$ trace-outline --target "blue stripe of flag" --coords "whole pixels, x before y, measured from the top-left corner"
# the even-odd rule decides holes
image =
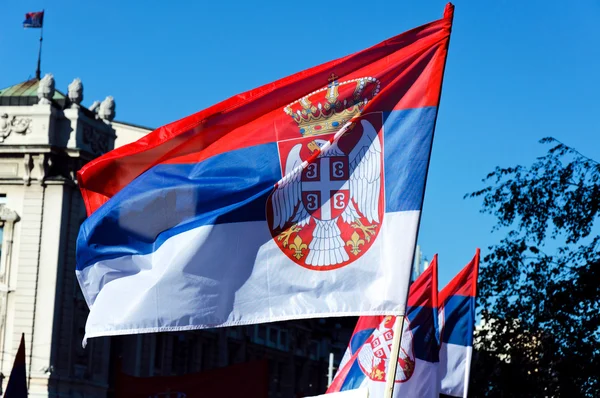
[[[80,230],[77,252],[77,269],[81,270],[99,261],[128,255],[147,254],[157,249],[170,237],[203,225],[266,220],[267,198],[282,175],[276,142],[223,153],[195,164],[162,164],[151,168],[133,181],[87,219]],[[385,115],[384,130],[385,198],[386,212],[419,210],[422,206],[424,177],[426,173],[436,107],[431,107],[392,112]],[[399,151],[406,155],[398,156]]]
[[[448,298],[445,303],[444,308],[444,324],[442,334],[442,342],[453,344],[464,346],[473,346],[473,337],[475,306],[475,298],[471,296],[463,296],[455,295]]]

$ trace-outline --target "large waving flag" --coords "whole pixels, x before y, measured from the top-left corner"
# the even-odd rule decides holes
[[[437,255],[428,267],[411,286],[408,299],[407,319],[404,323],[394,389],[394,397],[403,397],[438,398],[439,394],[437,373],[439,348],[437,333],[437,321],[438,317],[437,306]],[[389,358],[394,334],[393,329],[395,323],[401,319],[387,315],[386,317],[360,317],[346,352],[341,362],[335,377],[327,393],[368,388],[371,397],[384,397],[386,373],[389,366]]]
[[[480,250],[477,249],[475,257],[453,279],[440,293],[439,299],[440,313],[439,311],[441,335],[440,362],[439,370],[440,392],[448,396],[457,397],[467,397],[472,354],[474,326],[475,322],[476,290],[479,264]]]
[[[163,127],[136,142],[110,152],[85,166],[77,176],[89,216],[80,229],[77,248],[77,277],[91,311],[86,326],[86,338],[103,335],[192,329],[325,316],[403,314],[416,238],[454,8],[449,3],[443,18],[402,34],[363,51],[324,64],[236,96],[203,111]]]

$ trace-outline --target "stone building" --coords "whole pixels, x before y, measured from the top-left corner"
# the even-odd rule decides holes
[[[53,75],[46,75],[42,80],[34,79],[0,90],[0,377],[5,388],[21,335],[25,335],[29,392],[31,397],[105,397],[114,395],[114,375],[116,364],[120,362],[124,372],[137,376],[174,375],[200,371],[255,359],[270,359],[271,397],[291,397],[298,393],[321,393],[326,387],[329,352],[334,352],[337,362],[342,357],[356,319],[313,320],[181,333],[154,334],[91,339],[86,349],[81,346],[88,309],[75,278],[75,252],[78,230],[86,215],[76,180],[76,173],[85,163],[115,147],[134,141],[151,131],[145,127],[115,121],[115,102],[110,96],[87,107],[83,105],[83,84],[78,78],[67,87],[66,94],[56,88]]]
[[[0,357],[0,369],[5,387],[22,332],[25,336],[28,380],[30,396],[105,396],[108,386],[110,340],[98,338],[84,351],[80,345],[87,312],[87,308],[75,279],[75,245],[79,226],[85,218],[85,210],[76,182],[76,173],[86,162],[112,149],[119,133],[121,142],[125,142],[129,133],[134,140],[138,129],[124,124],[112,125],[115,113],[115,102],[111,96],[87,109],[83,104],[83,86],[78,78],[67,87],[67,95],[56,89],[52,75],[46,75],[42,80],[34,79],[0,90]]]

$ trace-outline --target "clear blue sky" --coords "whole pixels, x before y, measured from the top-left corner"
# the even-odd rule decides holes
[[[80,77],[84,85],[84,105],[113,94],[117,105],[117,120],[157,127],[193,113],[230,96],[318,64],[362,49],[406,30],[441,17],[445,1],[395,1],[383,0],[330,2],[188,1],[19,1],[0,4],[0,88],[34,76],[39,30],[22,30],[24,12],[46,9],[42,73],[52,72],[63,93],[73,78]],[[425,255],[440,254],[440,286],[444,285],[472,256],[479,245],[483,251],[502,236],[490,233],[493,218],[479,214],[479,201],[462,199],[465,193],[482,187],[480,179],[497,165],[526,164],[545,151],[537,142],[543,136],[554,136],[580,149],[583,153],[600,160],[600,54],[600,0],[554,1],[457,1],[454,26],[433,151],[419,240]]]

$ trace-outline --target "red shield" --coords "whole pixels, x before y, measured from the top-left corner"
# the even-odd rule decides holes
[[[359,366],[365,375],[371,379],[377,381],[383,381],[386,377],[386,373],[391,352],[394,334],[392,329],[394,324],[386,325],[384,320],[379,326],[365,342],[362,348],[362,354],[358,356],[358,362]],[[405,319],[404,324],[395,382],[400,383],[408,381],[414,372],[415,360],[413,345],[413,335],[409,320]]]
[[[365,131],[361,123],[356,123],[335,145],[321,153],[316,151],[333,139],[333,134],[326,134],[281,140],[277,142],[282,176],[289,175],[274,190],[267,202],[267,221],[275,243],[290,260],[303,267],[317,271],[328,271],[347,266],[367,252],[375,241],[380,230],[384,215],[384,205],[383,152],[370,160],[379,164],[381,182],[377,188],[361,185],[352,180],[353,170],[362,159],[354,150]],[[377,189],[378,195],[372,203],[378,216],[377,220],[369,219],[364,215],[360,197],[369,189]],[[383,122],[381,114],[375,113],[364,117],[377,132],[377,138],[383,150]],[[296,169],[300,170],[297,175],[286,174]],[[299,167],[308,160],[304,167]]]
[[[334,219],[340,216],[347,206],[350,198],[350,193],[348,187],[349,169],[347,156],[332,156],[330,157],[321,157],[310,163],[302,173],[302,201],[307,211],[314,217],[321,220],[329,220]]]

